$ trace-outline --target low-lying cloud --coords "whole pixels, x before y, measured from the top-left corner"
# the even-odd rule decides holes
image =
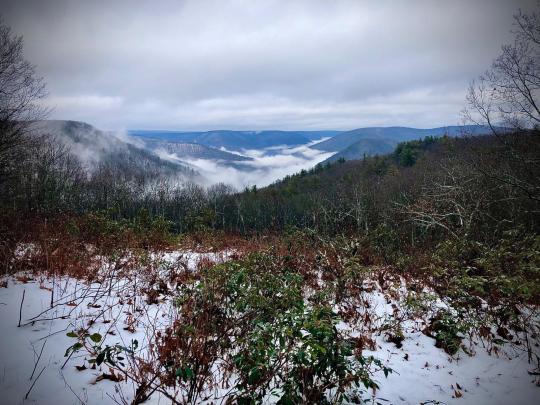
[[[311,144],[295,147],[274,147],[263,149],[233,151],[222,148],[223,150],[252,158],[253,160],[234,162],[234,165],[219,160],[197,159],[179,159],[177,155],[161,150],[155,151],[161,158],[186,164],[198,171],[204,179],[204,185],[209,186],[220,183],[228,184],[239,190],[255,185],[259,187],[264,187],[286,176],[299,172],[304,169],[309,169],[333,155],[333,152],[324,152],[311,148]]]

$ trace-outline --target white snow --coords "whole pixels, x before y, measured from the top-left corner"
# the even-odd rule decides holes
[[[437,401],[447,404],[515,404],[531,404],[540,394],[540,388],[535,385],[534,378],[526,371],[535,367],[528,363],[526,353],[512,353],[498,356],[490,355],[482,348],[478,348],[475,355],[471,357],[460,351],[459,359],[454,359],[433,345],[435,341],[420,332],[405,334],[402,348],[397,349],[394,344],[378,340],[378,351],[371,353],[378,358],[387,360],[387,365],[395,371],[386,378],[379,372],[377,380],[381,388],[376,394],[377,399],[386,399],[393,404],[410,404],[431,403],[428,401]],[[463,395],[459,398],[454,397],[456,390]],[[408,360],[404,358],[408,353]]]
[[[0,289],[0,404],[34,403],[39,404],[108,404],[128,402],[133,398],[135,387],[129,379],[119,382],[105,380],[95,381],[104,372],[109,372],[107,367],[78,371],[75,366],[90,366],[83,353],[77,353],[68,359],[64,355],[67,348],[78,340],[65,335],[84,327],[105,336],[108,344],[130,345],[133,338],[139,341],[138,356],[146,356],[156,329],[165,327],[173,318],[174,309],[168,299],[159,297],[157,304],[147,305],[145,293],[137,289],[137,281],[149,276],[144,274],[116,276],[107,282],[86,283],[72,278],[36,278],[26,281],[23,273],[7,278],[8,286]],[[376,350],[365,351],[384,362],[395,371],[386,378],[381,371],[376,373],[375,379],[382,388],[373,394],[374,401],[383,404],[418,404],[423,403],[466,404],[530,404],[540,395],[540,389],[528,373],[535,365],[527,363],[527,353],[509,347],[497,355],[490,355],[480,344],[471,343],[476,355],[470,356],[462,351],[454,358],[434,346],[434,340],[421,333],[418,322],[407,320],[403,324],[405,339],[401,349],[386,341],[383,333],[373,337],[376,342]],[[376,317],[372,323],[380,325],[387,320],[393,309],[387,295],[375,288],[363,295]],[[170,263],[183,259],[190,271],[194,270],[199,260],[206,257],[214,261],[226,260],[227,255],[173,252],[152,255],[163,263],[161,271]],[[147,404],[170,403],[166,398],[153,394]],[[338,326],[343,329],[352,328],[352,334],[362,332],[344,323]],[[17,327],[23,294],[21,327]],[[50,296],[54,291],[52,309]],[[437,307],[445,304],[435,301]],[[28,400],[23,399],[29,390]]]
[[[376,344],[376,350],[365,350],[363,355],[372,355],[394,371],[385,377],[382,370],[376,372],[374,379],[380,387],[373,395],[373,399],[383,404],[468,404],[517,405],[534,403],[540,392],[536,379],[527,372],[536,368],[534,362],[529,363],[527,351],[523,348],[506,346],[496,354],[489,354],[481,341],[464,339],[463,344],[471,350],[471,356],[461,350],[453,357],[435,346],[435,340],[420,332],[425,325],[422,319],[409,319],[400,323],[405,337],[400,348],[385,340],[384,332],[372,337]],[[363,293],[365,302],[372,313],[376,314],[377,318],[372,320],[375,327],[367,328],[381,330],[384,323],[393,317],[394,305],[398,302],[382,292],[377,282],[367,282],[374,290],[368,293]],[[438,298],[432,302],[432,310],[449,307],[443,302]],[[402,280],[400,286],[394,291],[403,296],[408,292],[406,286]],[[351,326],[342,322],[337,327],[351,330]],[[351,335],[358,335],[353,326]]]

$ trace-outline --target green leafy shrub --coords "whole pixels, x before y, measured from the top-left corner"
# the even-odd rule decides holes
[[[140,245],[144,247],[155,246],[160,246],[168,243],[173,239],[170,230],[173,223],[162,216],[150,216],[147,210],[141,209],[132,222],[132,228]]]
[[[118,344],[112,346],[108,345],[103,346],[104,340],[102,335],[98,333],[94,333],[90,334],[87,330],[70,331],[66,335],[77,340],[77,342],[67,348],[64,356],[69,358],[79,351],[83,349],[90,354],[89,363],[99,366],[105,364],[115,367],[125,367],[125,359],[124,355],[133,355],[138,346],[138,341],[134,339],[131,342],[130,347]]]
[[[466,240],[447,240],[439,245],[432,256],[431,269],[438,281],[439,285],[445,287],[444,293],[450,296],[456,302],[473,307],[479,305],[478,297],[494,305],[534,302],[538,302],[540,295],[540,237],[515,229],[504,233],[497,243],[491,246],[483,243]]]
[[[458,319],[460,318],[446,310],[442,310],[431,320],[431,324],[424,331],[425,334],[436,339],[436,347],[441,348],[451,355],[455,355],[459,351],[463,337],[463,336],[468,330],[467,326]]]
[[[333,403],[349,401],[356,390],[378,387],[369,374],[371,367],[381,367],[386,374],[390,371],[375,359],[363,357],[349,338],[336,327],[340,319],[328,302],[306,303],[304,277],[297,271],[295,257],[268,252],[252,254],[243,260],[235,261],[205,269],[181,286],[176,300],[179,319],[177,324],[159,336],[158,343],[161,361],[167,373],[164,379],[167,384],[183,386],[187,401],[196,401],[199,394],[220,384],[232,381],[234,385],[230,395],[239,403],[260,403],[273,395],[281,404],[312,403],[324,403],[331,398]]]

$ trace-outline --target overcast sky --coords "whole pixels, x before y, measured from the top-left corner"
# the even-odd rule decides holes
[[[25,54],[46,80],[50,94],[45,103],[55,108],[50,118],[81,120],[104,129],[174,129],[178,130],[241,129],[352,129],[357,127],[398,125],[429,127],[459,123],[468,82],[485,70],[499,53],[502,44],[511,40],[512,16],[518,9],[531,10],[537,6],[536,1],[505,0],[397,1],[266,0],[112,1],[0,0],[0,11],[5,22],[25,38]]]

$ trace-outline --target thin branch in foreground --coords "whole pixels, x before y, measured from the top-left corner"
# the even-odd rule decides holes
[[[23,304],[24,302],[25,294],[26,290],[23,290],[23,293],[21,302],[20,306],[19,315],[18,327],[22,326],[21,325],[22,311]]]
[[[33,369],[32,373],[30,377],[30,380],[32,380],[35,372],[38,365],[44,349],[45,345],[47,342],[47,340],[45,340],[42,346],[41,350],[39,354],[36,362]]]
[[[80,402],[82,405],[86,405],[87,403],[80,398],[67,381],[62,371],[60,371],[60,374],[65,384],[68,388],[75,396]]]
[[[44,366],[41,371],[38,375],[36,379],[34,381],[27,392],[24,398],[25,400],[29,398],[28,397],[32,389],[42,374],[46,368],[46,366]]]

